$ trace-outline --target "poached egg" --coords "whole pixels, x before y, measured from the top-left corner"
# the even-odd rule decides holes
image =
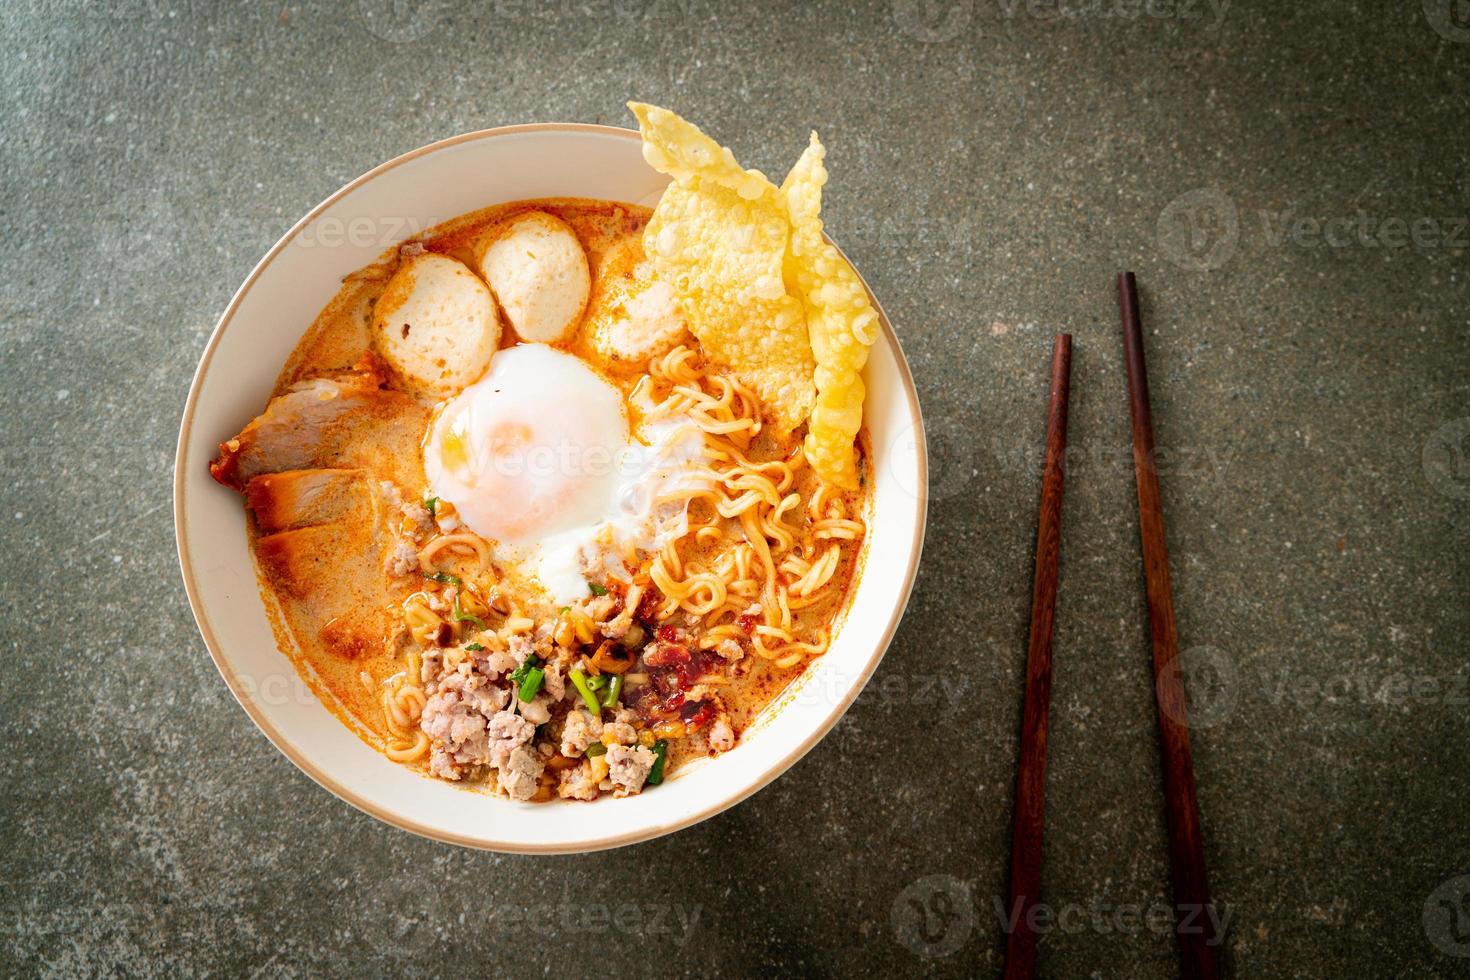
[[[558,605],[568,604],[589,594],[588,582],[611,575],[627,578],[622,556],[631,548],[650,553],[687,530],[687,493],[709,485],[703,434],[687,416],[643,420],[633,431],[621,393],[576,356],[541,344],[525,344],[498,352],[485,376],[442,404],[427,432],[423,460],[431,494],[452,503],[468,528],[493,543],[496,559],[537,580]]]

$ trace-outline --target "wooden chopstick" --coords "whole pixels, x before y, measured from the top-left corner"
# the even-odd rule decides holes
[[[1130,406],[1141,538],[1152,649],[1172,877],[1182,977],[1212,980],[1217,977],[1215,924],[1208,885],[1186,711],[1185,694],[1177,663],[1178,643],[1160,491],[1154,455],[1154,437],[1135,278],[1130,271],[1117,276]]]
[[[1047,742],[1063,492],[1072,336],[1059,333],[1054,346],[1042,486],[1037,533],[1032,605],[1010,870],[1009,930],[1007,940],[1005,978],[1035,978],[1037,936],[1031,927],[1032,909],[1039,903]]]

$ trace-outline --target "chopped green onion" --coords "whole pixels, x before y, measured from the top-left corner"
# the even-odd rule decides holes
[[[533,667],[526,674],[520,685],[518,692],[519,701],[528,702],[535,697],[542,685],[544,677],[544,669],[537,667]]]
[[[595,741],[590,743],[585,751],[585,755],[589,757],[595,757],[604,755],[608,749],[602,741]]]
[[[439,501],[439,497],[435,496],[426,498],[424,502],[424,506],[432,516],[437,517],[437,505]]]
[[[479,629],[484,630],[488,628],[486,623],[478,617],[464,612],[461,606],[459,597],[456,596],[453,606],[452,619],[456,622],[469,622]]]
[[[482,644],[475,642],[466,645],[465,649],[472,651],[482,651],[486,648]]]
[[[435,572],[425,575],[429,579],[444,584],[452,585],[457,587],[462,585],[462,580],[454,575],[443,572]]]
[[[588,688],[593,691],[600,691],[607,685],[607,677],[604,675],[596,675],[589,679],[587,683]]]
[[[604,587],[596,583],[589,582],[588,585],[590,592],[595,596],[604,596],[608,594],[608,590]]]
[[[569,677],[575,687],[594,718],[600,718],[601,706],[589,685],[586,677],[582,670],[574,669],[569,672]]]
[[[617,707],[623,681],[622,675],[613,675],[607,689],[602,701],[603,706],[607,708],[613,708]]]
[[[667,749],[667,744],[665,740],[659,740],[654,744],[653,751],[655,760],[645,782],[649,785],[660,785],[663,781]]]
[[[559,614],[567,614],[570,610],[570,606],[565,606],[558,610]]]
[[[539,667],[541,663],[538,657],[535,654],[531,655],[514,670],[508,676],[512,683],[518,685],[523,683],[531,671]]]

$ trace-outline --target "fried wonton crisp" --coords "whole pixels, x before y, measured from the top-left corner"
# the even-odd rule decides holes
[[[726,186],[747,200],[755,200],[775,190],[769,180],[758,170],[741,168],[731,150],[718,144],[691,123],[669,110],[647,104],[629,102],[629,107],[639,121],[645,160],[657,170],[668,175],[684,186],[698,179]]]
[[[813,131],[808,147],[786,178],[780,190],[791,223],[791,238],[785,264],[786,280],[805,306],[807,328],[815,361],[816,400],[810,416],[805,452],[807,459],[825,482],[850,490],[858,485],[853,441],[862,423],[862,406],[866,392],[860,375],[879,328],[879,319],[855,270],[822,235],[821,189],[829,177],[824,165],[825,149]]]
[[[741,169],[731,152],[670,111],[630,102],[642,132],[645,159],[675,181],[664,192],[645,232],[644,248],[659,278],[671,284],[695,335],[708,355],[727,366],[761,398],[778,433],[788,433],[806,420],[814,401],[814,363],[802,302],[787,292],[785,268],[791,230],[782,193],[758,171]]]

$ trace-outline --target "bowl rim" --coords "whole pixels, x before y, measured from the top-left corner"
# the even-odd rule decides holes
[[[259,260],[231,298],[212,331],[193,375],[181,418],[174,460],[173,511],[177,554],[190,609],[210,657],[237,702],[277,750],[318,785],[352,807],[387,824],[431,840],[479,850],[528,854],[586,853],[633,844],[674,833],[723,812],[758,792],[792,767],[829,733],[864,689],[892,641],[910,600],[923,547],[927,522],[928,458],[921,408],[908,361],[885,311],[861,274],[857,274],[879,314],[880,325],[894,353],[899,382],[913,422],[916,449],[918,517],[899,596],[880,637],[854,683],[807,738],[787,750],[760,778],[673,823],[652,825],[613,836],[585,841],[571,847],[463,836],[395,813],[353,790],[330,773],[309,761],[272,723],[237,676],[218,639],[204,606],[188,555],[187,488],[185,461],[203,381],[221,340],[244,299],[264,271],[312,221],[346,195],[392,169],[439,150],[479,139],[538,132],[571,132],[640,140],[638,131],[600,124],[551,122],[501,126],[464,133],[426,144],[387,160],[343,185],[300,218]]]

